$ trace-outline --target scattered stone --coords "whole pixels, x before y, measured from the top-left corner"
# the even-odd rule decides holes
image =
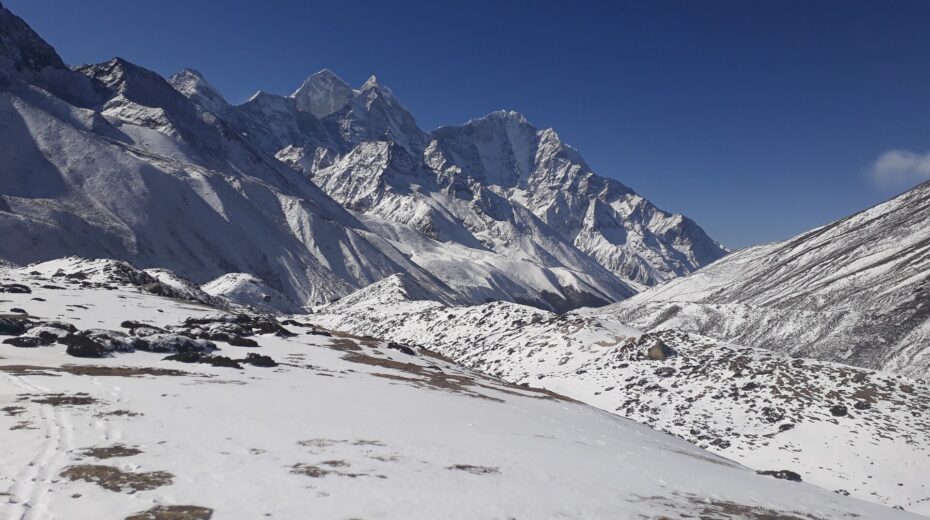
[[[10,284],[0,284],[0,293],[23,294],[28,294],[32,292],[28,286],[21,284],[12,283]]]
[[[848,416],[848,410],[845,405],[835,405],[830,408],[830,412],[833,416],[837,417]]]
[[[12,308],[11,307],[10,312],[21,314],[27,314],[29,313],[25,310],[21,308]]]
[[[771,476],[778,479],[782,479],[797,482],[801,482],[802,480],[801,476],[797,473],[789,470],[768,470],[764,471],[757,471],[757,474]]]
[[[500,473],[499,468],[495,467],[481,466],[461,464],[457,464],[448,467],[445,469],[463,471],[477,475],[483,475],[496,474]]]
[[[237,361],[225,356],[215,356],[199,352],[181,352],[162,358],[167,361],[176,361],[186,363],[195,363],[208,364],[212,366],[242,369],[242,367]]]

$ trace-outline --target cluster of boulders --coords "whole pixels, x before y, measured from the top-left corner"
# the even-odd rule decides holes
[[[163,359],[188,363],[198,363],[207,364],[217,367],[224,367],[242,369],[241,364],[247,364],[259,367],[274,367],[278,365],[270,356],[262,355],[254,353],[248,353],[245,358],[235,359],[225,356],[216,355],[200,352],[185,352],[170,355]]]
[[[14,336],[3,340],[4,344],[25,348],[46,346],[57,343],[67,346],[66,353],[76,357],[100,358],[119,352],[132,352],[138,350],[160,353],[175,354],[178,361],[210,363],[215,366],[230,366],[241,368],[240,363],[262,366],[276,366],[275,362],[267,356],[252,354],[243,359],[235,360],[221,356],[211,356],[206,353],[218,350],[215,341],[225,342],[233,346],[248,347],[260,347],[253,336],[271,334],[281,337],[296,336],[273,317],[242,314],[220,314],[186,319],[182,324],[165,328],[135,321],[123,321],[120,326],[127,331],[99,329],[78,330],[74,325],[58,321],[44,321],[31,318],[28,314],[0,315],[0,334]]]

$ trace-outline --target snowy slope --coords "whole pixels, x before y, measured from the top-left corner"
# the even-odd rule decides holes
[[[512,383],[542,387],[673,434],[757,470],[786,469],[821,487],[875,502],[930,514],[930,386],[897,375],[812,360],[796,359],[762,349],[739,347],[697,335],[670,330],[646,334],[623,325],[610,315],[554,314],[534,308],[502,302],[476,306],[447,306],[434,301],[412,299],[394,289],[392,280],[371,286],[308,317],[311,322],[326,327],[430,348],[465,366]],[[666,359],[652,359],[648,351],[658,343],[672,350]]]
[[[679,329],[786,353],[896,372],[926,379],[930,360],[930,183],[925,183],[891,200],[841,220],[781,242],[743,249],[693,274],[652,289],[618,305],[590,312],[605,313],[646,330]]]
[[[68,356],[60,344],[26,349],[0,343],[0,514],[11,519],[187,518],[204,519],[305,518],[310,510],[314,518],[695,518],[783,518],[787,519],[918,518],[911,514],[856,500],[809,485],[762,476],[676,438],[549,393],[510,385],[457,367],[422,350],[400,351],[380,341],[352,336],[309,334],[310,328],[287,325],[297,336],[253,335],[259,347],[234,347],[218,341],[218,354],[238,358],[252,352],[269,356],[280,364],[269,368],[247,365],[240,369],[164,360],[165,355],[138,351],[93,360]],[[101,287],[4,268],[0,273],[3,284],[26,284],[31,293],[4,293],[4,310],[24,308],[34,322],[59,319],[84,328],[120,329],[123,319],[165,328],[192,318],[201,322],[217,319],[215,310],[139,292],[134,286]]]

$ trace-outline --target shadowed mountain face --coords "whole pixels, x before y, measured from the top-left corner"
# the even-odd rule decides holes
[[[685,217],[663,213],[621,184],[593,175],[575,151],[559,142],[553,131],[533,129],[518,113],[495,113],[461,127],[424,133],[390,90],[373,77],[355,90],[327,70],[313,75],[289,98],[261,92],[242,105],[232,106],[197,72],[189,68],[166,81],[157,74],[119,58],[70,70],[53,49],[16,16],[0,6],[0,153],[5,158],[0,180],[0,231],[8,238],[0,246],[0,256],[21,264],[69,255],[116,258],[146,267],[166,267],[201,284],[228,273],[240,273],[290,301],[286,306],[325,303],[393,274],[404,274],[450,302],[517,301],[561,312],[582,305],[602,305],[631,296],[641,287],[688,272],[722,255],[725,251]]]
[[[782,242],[762,245],[738,251],[696,273],[642,293],[629,300],[599,311],[648,330],[671,328],[689,330],[743,344],[763,347],[796,355],[894,371],[924,378],[930,365],[930,206],[930,183],[925,183],[887,202]]]

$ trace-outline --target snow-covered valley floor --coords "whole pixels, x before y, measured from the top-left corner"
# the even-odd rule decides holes
[[[434,302],[410,299],[409,280],[394,278],[372,285],[305,318],[317,325],[429,348],[471,369],[514,383],[541,387],[672,434],[755,470],[790,470],[825,489],[923,514],[930,514],[930,384],[895,374],[809,359],[798,359],[764,349],[745,348],[694,334],[671,330],[645,334],[594,312],[581,312],[558,315],[527,306],[498,302],[475,306],[447,306]],[[658,344],[668,353],[653,358],[649,351]]]
[[[911,514],[832,493],[812,485],[765,477],[667,434],[547,392],[517,387],[463,369],[421,350],[403,351],[369,338],[315,334],[312,328],[286,323],[294,337],[254,334],[259,347],[235,347],[217,340],[218,354],[238,360],[253,352],[272,357],[277,367],[243,365],[241,369],[163,360],[166,354],[138,350],[95,359],[71,357],[59,343],[31,348],[0,344],[0,514],[5,519],[72,519],[445,518],[773,518],[796,519],[861,518],[912,518]],[[164,327],[217,314],[208,306],[142,293],[135,287],[32,275],[27,270],[2,269],[2,284],[24,284],[31,292],[0,293],[6,319],[37,321],[61,320],[83,329],[127,330],[124,322]]]

